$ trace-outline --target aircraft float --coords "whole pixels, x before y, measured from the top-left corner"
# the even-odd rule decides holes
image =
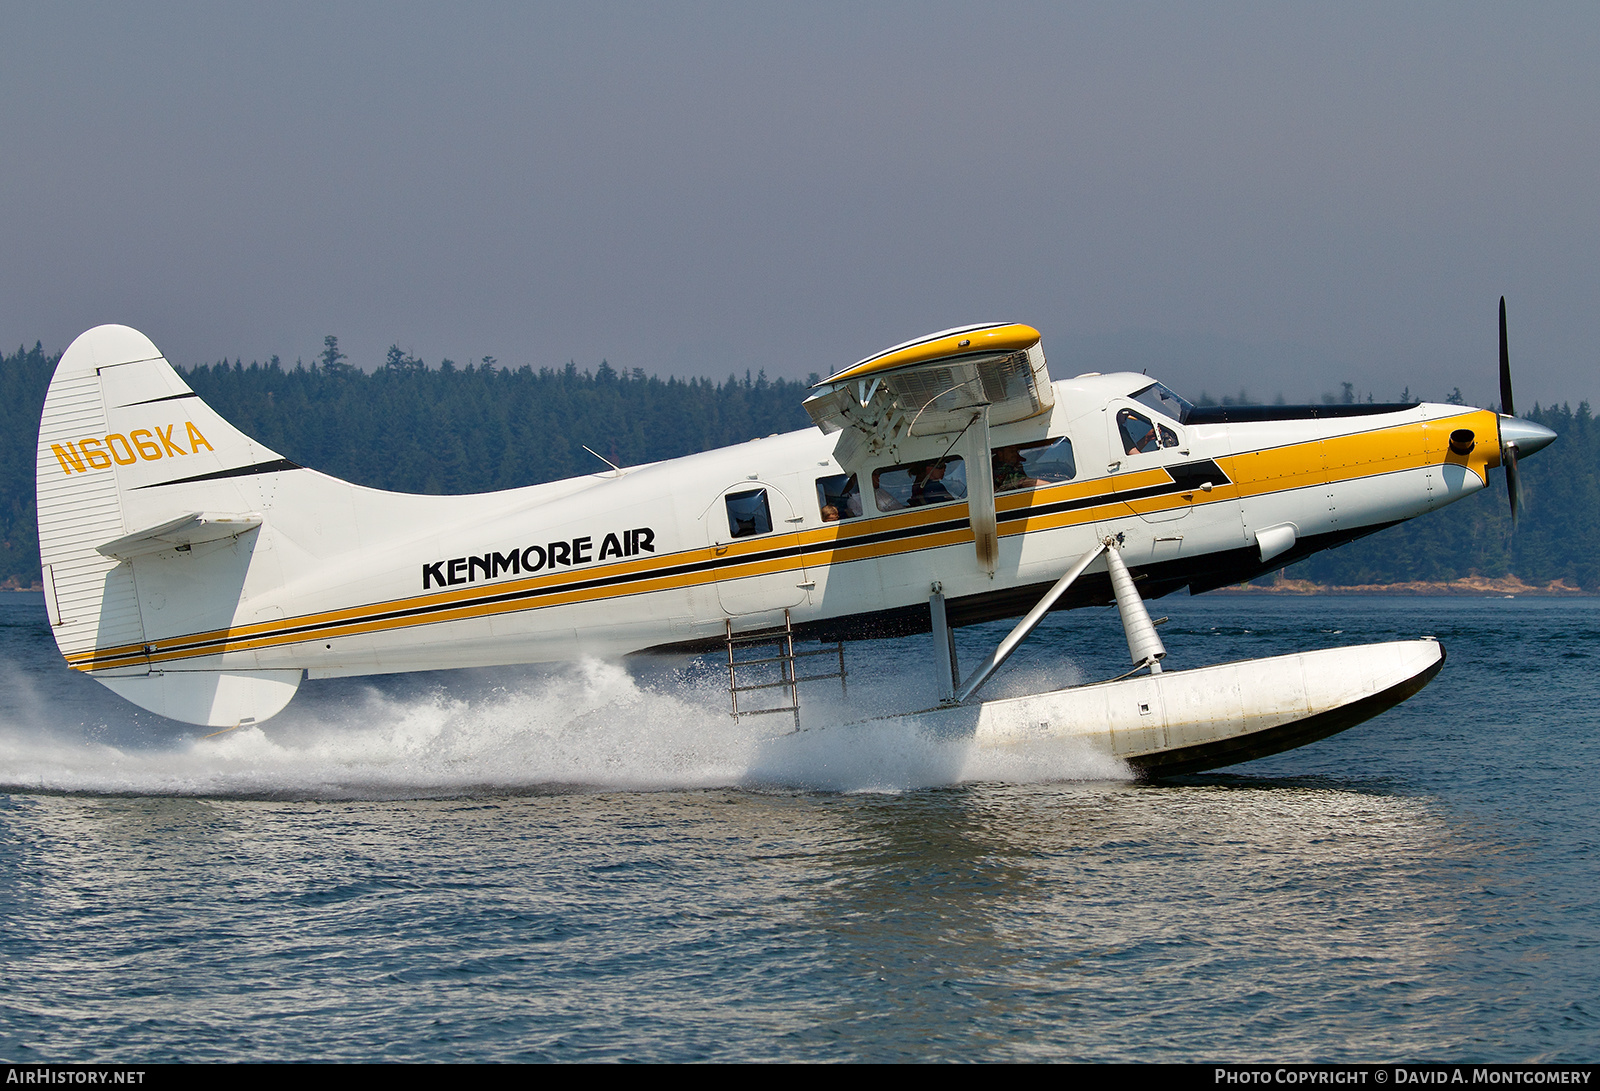
[[[1543,448],[1556,434],[1514,415],[1501,300],[1501,413],[1442,403],[1196,407],[1143,374],[1090,374],[1052,382],[1037,329],[1005,322],[960,326],[895,346],[833,374],[804,403],[816,427],[681,458],[489,494],[423,497],[359,487],[296,464],[237,431],[205,404],[141,332],[113,324],[86,331],[63,354],[46,395],[37,450],[38,521],[46,612],[65,661],[135,704],[179,721],[222,728],[263,722],[284,708],[304,679],[554,661],[664,649],[726,649],[732,714],[800,713],[800,684],[845,675],[844,641],[930,633],[928,706],[903,714],[921,730],[1000,747],[1079,739],[1150,775],[1199,771],[1293,748],[1365,721],[1419,691],[1443,666],[1444,648],[1432,638],[1344,647],[1183,670],[1163,669],[1166,652],[1142,600],[1235,584],[1471,495],[1504,466],[1516,515],[1516,461]],[[1124,625],[1132,669],[1112,681],[984,702],[979,691],[1049,610],[1115,602]],[[1022,620],[980,663],[964,673],[955,655],[951,627],[1020,616]],[[749,682],[755,669],[775,670],[775,680]]]

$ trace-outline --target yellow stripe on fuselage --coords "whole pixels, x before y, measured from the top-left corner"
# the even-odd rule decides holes
[[[492,583],[259,623],[67,655],[73,669],[89,670],[177,661],[609,599],[916,552],[973,542],[971,527],[939,526],[968,518],[965,502],[914,509],[802,531],[631,559],[585,569]],[[1130,500],[1124,494],[1172,480],[1159,466],[1119,475],[1001,494],[996,504],[1001,538],[1092,523],[1131,511],[1145,515],[1442,464],[1462,465],[1486,482],[1488,468],[1498,465],[1497,419],[1490,411],[1478,410],[1438,420],[1405,424],[1215,458],[1232,483],[1211,489]],[[1466,457],[1448,450],[1450,431],[1470,427],[1479,439]],[[1045,515],[1022,515],[1027,510],[1075,501],[1084,505]],[[904,534],[881,543],[854,541],[887,533]],[[704,565],[693,571],[651,576],[652,571]],[[620,580],[602,585],[560,590],[565,585]],[[494,603],[477,600],[531,595]],[[759,557],[776,549],[785,550],[782,556]],[[742,556],[752,557],[748,563],[726,563]]]

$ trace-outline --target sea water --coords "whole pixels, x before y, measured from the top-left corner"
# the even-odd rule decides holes
[[[1205,775],[1140,784],[1117,762],[1068,746],[983,755],[891,725],[840,726],[850,719],[929,703],[928,638],[850,645],[848,700],[833,682],[812,684],[800,734],[781,716],[733,722],[716,660],[662,659],[307,683],[287,711],[267,724],[214,736],[143,713],[60,664],[37,595],[6,594],[0,600],[0,1052],[4,1061],[345,1060],[1594,1060],[1600,1044],[1600,829],[1597,599],[1174,597],[1154,604],[1174,669],[1325,646],[1437,635],[1450,658],[1426,690],[1378,719],[1307,748]],[[1114,610],[1053,615],[986,691],[993,696],[1109,677],[1127,668]],[[962,661],[974,664],[1005,627],[961,630]]]

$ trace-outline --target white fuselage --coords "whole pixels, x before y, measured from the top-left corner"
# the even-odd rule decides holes
[[[1341,537],[1423,513],[1484,487],[1484,457],[1451,459],[1444,438],[1464,422],[1493,448],[1492,413],[1428,403],[1387,414],[1184,426],[1127,399],[1150,380],[1126,373],[1057,382],[1054,408],[1036,418],[992,429],[992,447],[1068,436],[1078,471],[1072,480],[998,493],[999,559],[992,575],[977,562],[964,500],[883,511],[868,481],[874,468],[935,458],[950,450],[949,436],[910,439],[859,466],[861,515],[826,521],[817,480],[846,473],[831,457],[836,438],[811,429],[663,462],[500,493],[451,497],[401,495],[360,488],[307,470],[188,484],[178,509],[259,512],[262,526],[236,538],[139,556],[134,563],[145,646],[132,669],[306,670],[314,677],[571,659],[707,640],[791,621],[797,626],[925,608],[935,582],[952,603],[990,601],[1053,580],[1100,539],[1122,535],[1121,555],[1132,569],[1179,580],[1219,557],[1262,559],[1272,542]],[[1174,442],[1140,455],[1123,452],[1114,417],[1127,405],[1156,418]],[[771,528],[735,538],[726,497],[765,491]],[[93,670],[123,666],[98,649],[78,664]],[[1166,472],[1199,463],[1221,472],[1211,478]],[[237,588],[238,596],[188,593],[218,586]],[[159,501],[148,489],[127,493],[137,503]],[[173,513],[152,507],[149,524]]]

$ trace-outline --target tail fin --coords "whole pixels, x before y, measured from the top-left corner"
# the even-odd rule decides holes
[[[80,335],[62,357],[47,393],[40,425],[36,473],[40,549],[47,611],[59,648],[68,662],[144,708],[187,722],[221,727],[268,718],[296,693],[301,671],[253,670],[237,656],[183,657],[181,670],[162,667],[163,639],[229,627],[242,607],[251,570],[255,543],[276,482],[286,473],[307,471],[235,430],[195,394],[143,334],[127,327],[107,324]]]

